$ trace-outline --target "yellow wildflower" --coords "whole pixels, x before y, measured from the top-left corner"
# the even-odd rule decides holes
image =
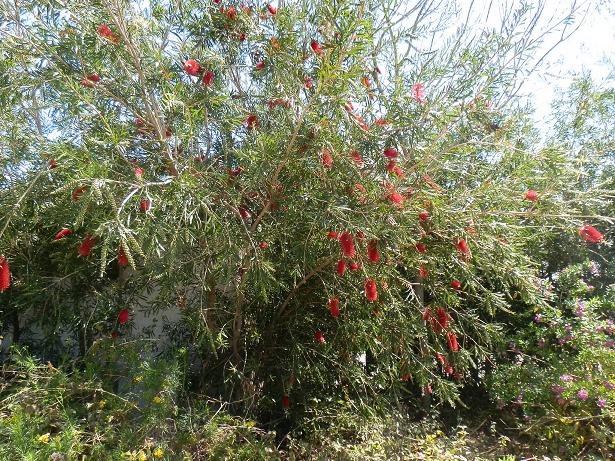
[[[156,448],[152,453],[155,458],[162,458],[164,454],[163,450],[160,448]]]
[[[160,396],[155,396],[153,399],[153,403],[157,404],[161,404],[163,400],[162,399]]]
[[[106,401],[104,400],[100,400],[98,403],[98,405],[99,409],[103,409],[105,407],[106,403]]]
[[[38,440],[40,443],[47,444],[49,443],[50,435],[50,433],[46,433],[38,437]]]

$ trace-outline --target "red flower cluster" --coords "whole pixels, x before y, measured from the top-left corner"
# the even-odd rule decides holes
[[[590,225],[583,225],[579,231],[579,234],[587,241],[591,243],[601,243],[604,239],[603,235],[596,229]]]
[[[316,342],[320,344],[324,344],[325,343],[325,339],[323,333],[320,331],[316,331],[314,334],[314,338]]]
[[[365,294],[368,301],[373,302],[377,300],[377,287],[375,281],[372,279],[367,279],[364,284]]]
[[[267,4],[267,8],[271,15],[276,15],[277,13],[277,8],[276,8],[270,4]]]
[[[420,243],[416,243],[415,246],[416,250],[420,253],[423,254],[427,252],[427,249],[424,244]]]
[[[113,32],[109,26],[105,24],[100,24],[102,25],[99,25],[97,30],[99,35],[113,42],[114,43],[119,43],[119,37]]]
[[[422,318],[430,323],[433,333],[439,334],[440,332],[448,327],[450,317],[444,308],[440,307],[436,311],[436,315],[434,316],[431,308],[427,307],[423,312]]]
[[[200,74],[201,70],[201,66],[200,65],[196,60],[192,59],[188,59],[184,64],[184,68],[185,72],[192,76],[196,76]]]
[[[151,207],[151,203],[150,200],[145,199],[140,202],[140,210],[145,213],[145,212],[149,211]]]
[[[538,195],[536,191],[530,189],[524,194],[524,198],[527,200],[534,202],[536,202],[538,199]]]
[[[367,247],[367,251],[368,259],[372,262],[376,263],[380,260],[380,256],[378,250],[378,241],[375,239],[369,241]]]
[[[120,267],[124,267],[128,266],[129,262],[128,258],[125,253],[122,247],[121,246],[118,252],[118,264]]]
[[[403,208],[403,201],[404,201],[403,197],[400,193],[396,192],[391,192],[388,196],[389,201],[396,205],[400,208]]]
[[[324,149],[321,152],[321,161],[324,166],[329,169],[331,169],[333,164],[333,159],[330,152],[328,150]]]
[[[91,255],[91,253],[92,249],[96,242],[94,237],[87,235],[80,245],[78,249],[78,253],[83,257],[87,257]]]
[[[341,259],[339,259],[336,265],[336,271],[338,275],[343,276],[346,270],[346,263]]]
[[[203,74],[202,80],[203,84],[207,87],[211,87],[213,83],[214,78],[214,74],[210,69]]]
[[[6,291],[10,286],[10,271],[7,258],[3,256],[0,259],[0,293]]]
[[[66,236],[71,234],[72,232],[71,230],[67,228],[63,228],[55,235],[54,240],[59,240]]]
[[[336,231],[330,230],[329,232],[328,230],[327,237],[330,239],[336,240],[338,239],[338,235]]]
[[[451,287],[456,290],[458,290],[460,289],[462,284],[461,283],[460,281],[455,279],[451,281]]]
[[[130,318],[130,314],[128,309],[122,309],[118,314],[118,321],[120,325],[126,324],[129,320]]]
[[[249,114],[245,121],[246,126],[250,129],[254,129],[258,127],[258,123],[259,124],[257,115],[253,114]]]
[[[320,45],[316,40],[312,40],[310,44],[310,46],[314,53],[320,56],[322,56],[324,53]]]
[[[466,256],[469,256],[470,252],[469,248],[466,241],[463,239],[459,239],[456,245],[457,250]]]
[[[362,156],[358,151],[355,150],[351,152],[350,155],[353,160],[357,165],[357,166],[361,167],[365,164],[364,163]]]
[[[328,302],[329,311],[334,318],[337,318],[339,315],[339,299],[337,298],[330,298]]]
[[[458,352],[459,348],[456,334],[454,332],[450,331],[448,332],[447,333],[447,344],[449,348],[450,351],[454,352]]]
[[[383,151],[383,155],[387,158],[393,160],[391,159],[396,159],[399,155],[399,153],[397,149],[393,148],[388,148]]]
[[[340,243],[342,250],[342,252],[345,257],[352,258],[355,256],[356,252],[352,235],[349,231],[343,231],[340,235]]]
[[[282,405],[284,409],[289,409],[291,405],[291,403],[290,399],[288,395],[283,395],[282,398]]]

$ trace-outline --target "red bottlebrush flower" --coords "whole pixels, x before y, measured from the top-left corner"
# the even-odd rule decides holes
[[[128,309],[122,309],[118,314],[118,321],[120,325],[126,324],[129,320],[130,318],[130,314]]]
[[[262,61],[260,62],[259,62],[255,65],[255,69],[257,70],[261,70],[265,68],[266,66],[264,62]]]
[[[324,54],[324,52],[321,47],[320,45],[316,40],[312,40],[310,44],[310,46],[314,53],[320,56]]]
[[[314,334],[314,339],[317,343],[322,344],[326,343],[325,342],[325,339],[323,333],[320,331],[316,331]]]
[[[245,121],[247,128],[252,129],[257,128],[259,123],[257,115],[253,114],[249,114]]]
[[[185,62],[184,67],[185,72],[192,76],[197,76],[201,72],[201,68],[200,64],[194,59],[190,59]]]
[[[276,8],[270,4],[267,4],[267,8],[270,14],[272,15],[276,15],[277,13],[277,8]]]
[[[356,164],[361,167],[365,164],[364,163],[362,156],[358,151],[355,150],[350,153],[350,155],[351,157]]]
[[[361,193],[365,193],[366,191],[365,187],[361,184],[355,184],[355,190]]]
[[[438,352],[435,355],[437,359],[442,365],[446,365],[447,363],[446,357],[442,354]]]
[[[93,73],[86,76],[86,79],[94,83],[98,83],[101,79],[101,78],[98,74],[94,73]]]
[[[371,302],[375,302],[377,299],[377,287],[375,281],[372,279],[367,279],[364,284],[365,294],[367,299]]]
[[[450,351],[453,352],[458,352],[459,348],[456,334],[454,332],[450,331],[448,332],[447,333],[447,343]]]
[[[331,239],[337,240],[338,239],[338,235],[336,231],[330,230],[327,235],[328,238]]]
[[[361,265],[359,263],[355,262],[350,262],[352,263],[349,263],[348,267],[350,271],[356,271],[360,269],[361,267]]]
[[[396,159],[399,155],[399,153],[397,149],[393,148],[388,148],[383,151],[383,154],[386,158],[391,159]]]
[[[310,89],[313,88],[314,83],[311,77],[306,76],[304,79],[304,86],[306,89]]]
[[[88,187],[84,186],[73,190],[73,191],[71,195],[73,201],[78,201],[86,190],[88,189],[86,188]]]
[[[412,95],[417,102],[421,103],[421,104],[426,102],[425,90],[425,86],[421,83],[417,83],[413,85],[412,85],[411,89]]]
[[[337,298],[332,298],[328,300],[328,305],[331,315],[336,319],[339,315],[339,299]]]
[[[448,375],[453,375],[454,373],[454,369],[451,365],[447,363],[444,368],[445,373]]]
[[[66,236],[71,234],[72,232],[71,230],[67,228],[63,228],[56,234],[54,240],[59,240]]]
[[[436,312],[438,324],[442,329],[446,329],[448,326],[449,319],[450,317],[444,308],[440,307],[439,307]]]
[[[363,76],[361,80],[362,85],[367,89],[371,89],[371,83],[369,77],[365,76]]]
[[[79,81],[82,86],[86,88],[93,88],[94,86],[94,84],[90,81],[86,79],[82,79]]]
[[[259,248],[264,250],[268,248],[269,246],[268,242],[264,241],[263,241],[259,243]]]
[[[329,151],[328,150],[325,150],[321,151],[321,161],[323,165],[327,168],[332,168],[333,163],[333,159]]]
[[[358,231],[356,234],[357,239],[361,240],[365,239],[366,236],[364,232],[362,231]]]
[[[50,159],[48,162],[48,168],[51,169],[55,169],[58,165],[56,160],[54,159]]]
[[[119,336],[119,332],[115,331],[112,331],[111,333],[111,337],[113,340],[118,339],[120,335]]]
[[[590,225],[583,225],[579,231],[579,234],[587,241],[591,243],[601,243],[604,239],[603,235],[596,229]]]
[[[94,237],[88,235],[85,238],[82,242],[78,248],[78,253],[83,257],[87,257],[91,255],[91,253],[92,249],[95,244],[95,238],[92,238]]]
[[[278,106],[284,106],[287,108],[291,107],[290,106],[290,102],[282,98],[276,98],[268,101],[267,105],[268,105],[269,109],[273,109]]]
[[[400,178],[404,178],[406,176],[404,171],[400,168],[399,167],[395,167],[392,172],[394,174],[400,177]]]
[[[374,121],[375,126],[376,125],[381,126],[386,126],[390,124],[390,123],[387,119],[383,118],[380,118]]]
[[[470,251],[466,241],[463,239],[459,239],[456,245],[457,250],[467,256],[469,255]]]
[[[403,196],[397,192],[392,192],[388,197],[389,200],[400,208],[403,208]]]
[[[344,109],[348,112],[352,112],[354,110],[354,106],[353,106],[352,102],[346,102],[344,105]]]
[[[386,169],[389,173],[393,173],[397,166],[397,163],[394,161],[389,161],[386,166]]]
[[[146,212],[150,210],[151,206],[151,204],[150,200],[145,199],[140,202],[140,209],[142,212]]]
[[[129,262],[128,258],[125,253],[122,247],[120,247],[118,254],[118,264],[120,267],[124,267],[128,266]]]
[[[226,11],[226,15],[228,19],[229,20],[233,21],[237,19],[237,10],[234,8],[236,7],[230,6]]]
[[[141,179],[143,176],[144,172],[142,168],[138,167],[137,166],[134,170],[134,175],[139,179]]]
[[[11,276],[9,267],[8,262],[6,257],[2,256],[0,259],[0,293],[6,291],[10,286],[10,276]]]
[[[238,211],[242,219],[249,219],[251,216],[249,210],[244,207],[240,207]]]
[[[462,285],[460,281],[455,279],[451,281],[451,284],[450,284],[453,289],[458,290],[460,289]]]
[[[427,278],[429,275],[429,270],[422,265],[421,264],[419,272],[421,277],[423,278]]]
[[[237,177],[243,170],[244,169],[240,166],[239,166],[235,168],[228,168],[228,172],[231,177]]]
[[[380,260],[380,256],[378,250],[378,241],[375,239],[369,241],[367,247],[367,251],[368,259],[372,262],[376,263]]]
[[[346,270],[346,263],[341,259],[337,261],[336,267],[336,271],[338,275],[343,276]]]
[[[400,380],[404,382],[408,382],[411,378],[411,375],[408,373],[404,374],[400,377]]]
[[[105,24],[100,24],[102,25],[99,25],[97,30],[99,35],[110,40],[115,43],[119,43],[119,37],[113,32],[109,26]]]
[[[283,395],[281,401],[282,405],[284,409],[289,409],[291,405],[291,403],[290,399],[288,395]]]
[[[422,221],[426,221],[428,220],[430,216],[428,212],[421,212],[419,215],[419,219]]]
[[[202,83],[207,87],[211,87],[213,83],[214,78],[214,74],[210,69],[203,74],[202,81]]]
[[[352,234],[347,231],[343,231],[340,235],[340,239],[339,239],[342,250],[342,252],[345,257],[352,258],[356,255],[356,252],[353,240]]]
[[[427,252],[427,249],[424,244],[420,243],[416,243],[415,246],[416,250],[420,253],[423,254]]]
[[[538,195],[536,191],[530,189],[524,194],[524,198],[527,200],[534,202],[536,202],[538,199]]]

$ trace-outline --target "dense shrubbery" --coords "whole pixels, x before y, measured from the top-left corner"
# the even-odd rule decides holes
[[[181,445],[198,454],[200,440],[218,439],[195,428],[217,406],[189,407],[195,392],[216,397],[222,407],[285,432],[298,420],[322,430],[331,409],[350,408],[358,414],[404,401],[420,407],[454,405],[464,384],[481,384],[485,364],[498,362],[491,389],[503,402],[520,394],[508,374],[536,375],[533,402],[549,401],[557,366],[567,363],[579,375],[559,396],[565,400],[581,390],[583,357],[605,349],[592,327],[608,320],[609,294],[601,288],[582,319],[570,315],[571,304],[587,297],[566,268],[555,300],[544,281],[573,262],[575,252],[605,251],[613,188],[604,125],[596,122],[609,108],[604,93],[569,121],[562,111],[557,139],[541,148],[527,114],[509,103],[517,88],[516,74],[531,60],[535,23],[531,8],[522,5],[499,32],[474,33],[463,28],[430,44],[453,13],[426,0],[410,7],[402,0],[288,2],[278,9],[227,2],[47,2],[18,1],[3,7],[0,102],[4,109],[0,129],[0,295],[2,328],[39,357],[67,367],[45,378],[29,359],[14,357],[30,373],[26,381],[15,378],[5,391],[9,415],[6,450],[85,451],[102,459],[135,449],[181,456]],[[82,428],[85,438],[34,442],[34,430],[61,425]],[[257,431],[235,427],[226,434],[255,442],[259,456],[275,456]],[[507,367],[507,356],[493,357],[509,339],[526,355],[525,366]],[[137,315],[162,323],[165,341],[138,329]],[[596,414],[593,386],[587,401],[552,410]],[[605,394],[604,417],[595,420],[604,434],[614,402]],[[30,398],[35,408],[44,408],[50,397],[49,414],[26,414]],[[533,308],[554,330],[528,320]],[[538,423],[551,416],[549,407],[530,415]],[[570,320],[575,337],[558,345]],[[220,450],[240,450],[221,435]],[[586,447],[607,442],[588,433]],[[125,431],[129,421],[142,429],[132,434]],[[599,373],[610,373],[606,354]],[[579,135],[568,139],[571,124]]]

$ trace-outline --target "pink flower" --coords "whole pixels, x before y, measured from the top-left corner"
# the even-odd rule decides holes
[[[134,170],[134,175],[139,179],[141,179],[143,176],[144,172],[142,168],[138,167],[137,166]]]
[[[421,83],[417,83],[413,85],[412,85],[411,89],[412,95],[417,102],[421,103],[421,104],[426,102],[425,90],[425,86]]]
[[[585,401],[588,399],[589,395],[587,390],[583,389],[581,389],[576,394],[579,399]]]

